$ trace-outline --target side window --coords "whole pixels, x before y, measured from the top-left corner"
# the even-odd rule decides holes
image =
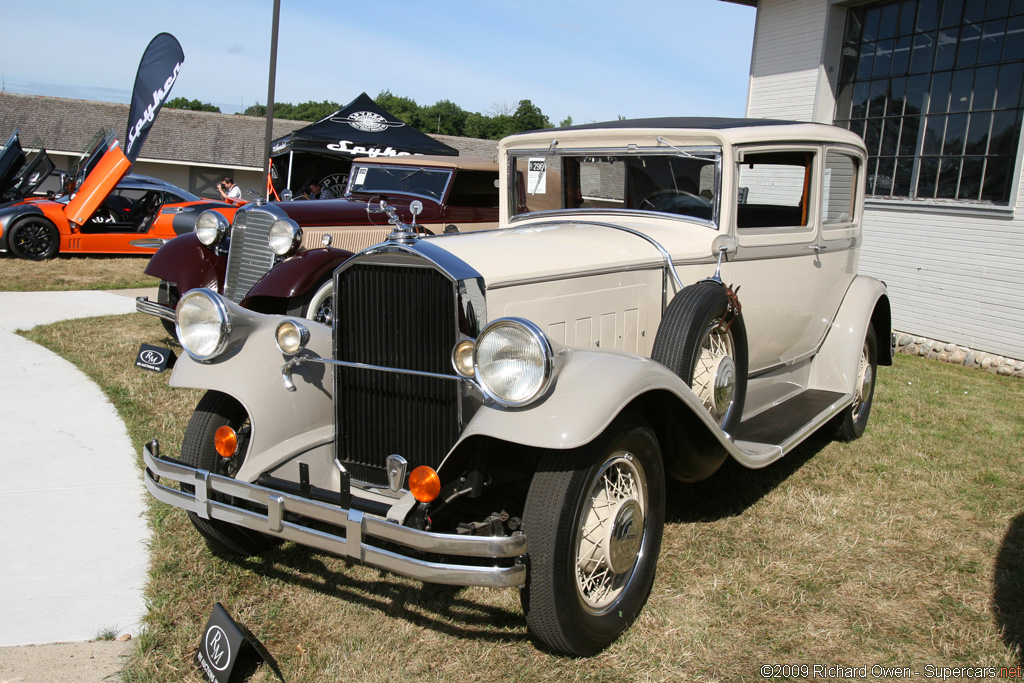
[[[822,225],[827,226],[845,225],[855,220],[855,194],[854,190],[859,174],[859,165],[857,159],[845,153],[830,150],[826,155],[824,174],[822,206]]]
[[[499,195],[496,185],[499,176],[496,171],[458,170],[455,174],[451,191],[447,202],[453,206],[489,208],[497,208],[499,201]]]
[[[809,219],[811,182],[814,154],[810,152],[760,152],[745,154],[739,165],[738,179],[739,189],[737,199],[737,226],[742,229],[796,227],[807,226]]]

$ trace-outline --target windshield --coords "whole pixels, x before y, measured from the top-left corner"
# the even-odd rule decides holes
[[[678,149],[653,148],[633,150],[559,150],[554,154],[538,151],[512,152],[513,172],[510,184],[512,218],[534,212],[563,210],[626,211],[654,212],[686,216],[715,222],[720,188],[719,164],[721,153],[719,148],[694,148]]]
[[[417,195],[440,202],[444,196],[447,185],[452,173],[451,169],[408,166],[356,165],[351,173],[347,193],[357,193],[388,194],[397,193]]]

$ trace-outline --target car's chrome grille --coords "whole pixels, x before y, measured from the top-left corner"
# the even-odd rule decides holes
[[[269,246],[268,238],[270,229],[275,220],[274,216],[262,210],[249,210],[243,225],[235,225],[232,229],[223,295],[235,303],[240,302],[254,285],[269,271],[274,264],[275,255]]]
[[[335,354],[339,360],[455,376],[449,359],[457,337],[457,320],[453,282],[436,269],[364,263],[352,266],[339,274],[336,304]],[[384,460],[391,454],[399,454],[409,462],[409,470],[422,464],[437,468],[460,434],[458,380],[338,366],[336,374],[336,401],[338,440],[338,457],[355,480],[381,486],[389,484]]]

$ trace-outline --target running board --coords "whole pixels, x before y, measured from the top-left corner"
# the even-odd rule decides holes
[[[853,402],[853,395],[819,390],[806,390],[785,401],[741,423],[733,434],[734,444],[745,456],[741,461],[745,466],[755,468],[766,466],[789,452],[840,413]]]

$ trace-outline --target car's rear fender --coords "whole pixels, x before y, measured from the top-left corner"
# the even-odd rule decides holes
[[[873,325],[877,341],[877,360],[880,365],[892,365],[891,334],[891,315],[890,304],[885,286],[876,279],[865,276],[858,276],[852,282],[846,293],[835,318],[812,364],[809,385],[818,389],[852,394],[858,373],[858,365],[869,323]]]
[[[304,295],[313,287],[330,278],[335,268],[353,256],[352,252],[340,249],[323,248],[302,252],[280,262],[264,275],[250,290],[241,303],[245,307],[249,307],[250,301],[258,297],[288,299]]]
[[[144,271],[147,274],[175,284],[181,295],[193,288],[205,287],[218,292],[222,291],[227,259],[201,243],[195,233],[187,233],[174,238],[165,244],[153,255]]]
[[[737,450],[728,437],[712,420],[700,401],[680,378],[660,363],[641,357],[612,351],[590,350],[570,350],[567,354],[553,387],[543,400],[522,408],[505,408],[492,404],[483,405],[474,415],[449,458],[475,437],[486,437],[531,448],[569,450],[590,443],[623,411],[637,412],[650,422],[661,442],[667,471],[678,480],[693,481],[707,477],[719,467],[728,454]]]

